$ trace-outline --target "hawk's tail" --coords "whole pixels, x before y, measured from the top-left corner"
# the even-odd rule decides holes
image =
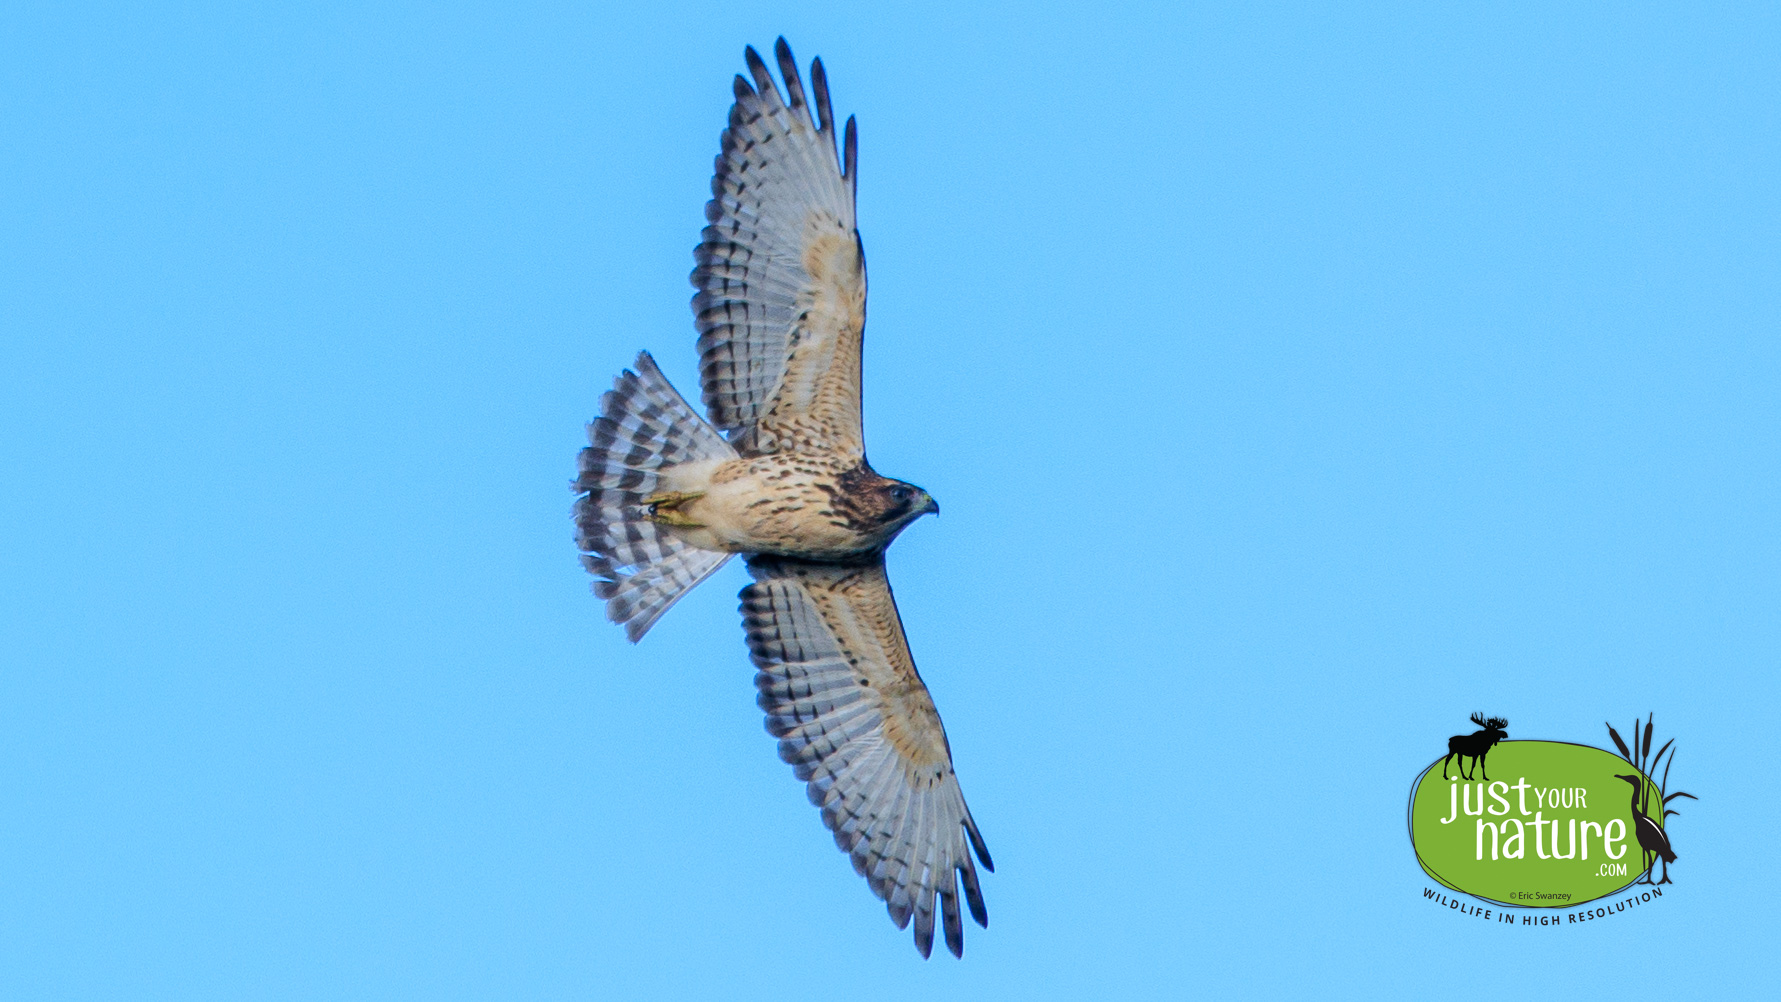
[[[580,451],[575,506],[576,540],[585,567],[597,577],[592,590],[606,602],[609,619],[624,626],[628,637],[635,643],[673,603],[727,561],[729,554],[701,549],[678,539],[665,527],[650,520],[647,499],[658,490],[667,468],[692,461],[735,458],[736,452],[669,384],[646,351],[635,360],[636,371],[624,371],[601,400],[601,415],[588,426],[589,446]]]

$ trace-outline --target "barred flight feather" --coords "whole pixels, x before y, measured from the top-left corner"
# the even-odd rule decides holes
[[[589,445],[580,452],[574,511],[577,544],[585,568],[594,575],[593,592],[606,601],[609,619],[624,626],[628,637],[635,643],[684,594],[723,565],[730,555],[689,546],[649,519],[645,499],[656,491],[667,468],[692,461],[733,458],[736,454],[724,439],[688,405],[664,378],[646,351],[635,360],[636,371],[625,370],[601,399],[601,414],[588,428]]]
[[[988,925],[973,858],[993,869],[954,775],[943,729],[908,652],[882,562],[860,565],[824,564],[757,556],[748,561],[754,582],[741,593],[741,608],[767,731],[779,739],[780,755],[807,784],[806,793],[857,872],[864,877],[900,929],[914,923],[914,942],[924,956],[930,954],[937,917],[950,952],[962,956],[963,936],[958,900],[960,882],[974,921]]]

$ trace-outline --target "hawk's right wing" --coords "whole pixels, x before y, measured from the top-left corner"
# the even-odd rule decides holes
[[[751,46],[745,53],[753,83],[738,74],[728,127],[723,134],[692,279],[703,395],[711,420],[744,456],[790,450],[834,452],[850,467],[864,455],[860,418],[860,350],[865,318],[866,274],[855,222],[856,134],[852,118],[845,124],[844,154],[838,155],[825,75],[819,59],[811,65],[816,119],[784,38],[774,47],[789,99],[783,98],[765,64]]]
[[[835,839],[902,929],[913,915],[915,943],[925,957],[932,948],[937,895],[945,940],[954,955],[962,955],[963,935],[958,898],[959,882],[974,920],[988,925],[971,850],[988,870],[994,867],[956,781],[944,728],[910,654],[882,561],[858,567],[756,556],[747,564],[756,581],[742,591],[742,612],[768,731],[780,739],[780,756],[794,768]]]

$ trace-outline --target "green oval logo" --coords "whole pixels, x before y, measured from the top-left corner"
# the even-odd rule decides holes
[[[1661,827],[1664,809],[1656,785],[1624,758],[1602,749],[1578,744],[1535,740],[1502,740],[1487,754],[1487,768],[1461,768],[1462,761],[1437,759],[1419,776],[1412,789],[1409,813],[1411,839],[1423,870],[1444,886],[1485,900],[1520,907],[1567,907],[1613,894],[1641,878],[1651,861],[1636,835],[1641,815]]]

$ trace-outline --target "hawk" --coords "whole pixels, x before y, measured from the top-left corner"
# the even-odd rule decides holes
[[[922,488],[875,473],[866,458],[861,419],[861,352],[867,288],[863,248],[855,225],[857,132],[850,116],[839,149],[822,62],[811,63],[809,96],[784,38],[774,46],[785,94],[752,46],[744,53],[750,76],[737,75],[691,278],[706,421],[671,386],[645,351],[604,396],[580,457],[574,509],[577,545],[610,617],[635,643],[684,594],[740,553],[754,581],[741,592],[741,612],[766,725],[835,839],[901,929],[913,921],[916,948],[929,956],[937,913],[951,953],[963,956],[959,891],[977,924],[988,924],[972,854],[992,872],[993,863],[956,780],[944,727],[913,661],[885,571],[885,549],[904,528],[939,506]]]

